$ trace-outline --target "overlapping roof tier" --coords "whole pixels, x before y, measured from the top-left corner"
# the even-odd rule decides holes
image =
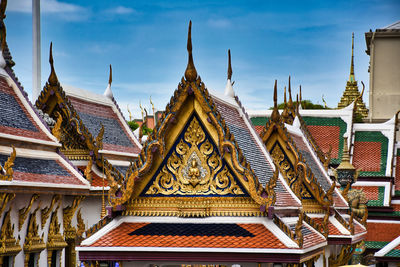
[[[17,82],[17,78],[11,68],[13,66],[6,63],[5,65],[1,66],[0,81],[0,162],[1,169],[0,178],[0,183],[3,189],[10,190],[18,190],[22,188],[35,188],[36,191],[51,189],[57,191],[63,190],[64,192],[79,191],[83,193],[89,189],[89,184],[82,176],[76,168],[66,159],[57,150],[61,145],[50,129],[30,103],[21,85]],[[4,51],[8,51],[3,49],[3,54],[0,56],[4,63],[10,61],[4,61]],[[8,52],[8,59],[12,58]]]

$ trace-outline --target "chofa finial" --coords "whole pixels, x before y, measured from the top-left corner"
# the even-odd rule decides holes
[[[3,21],[6,16],[5,13],[6,8],[7,4],[7,0],[1,0],[0,7],[0,19],[1,23],[0,28],[1,26],[0,33],[0,38],[1,50],[3,51],[6,45],[6,29],[5,25]]]
[[[112,82],[112,66],[110,63],[110,67],[109,65],[110,69],[109,76],[109,82],[108,82],[111,86]]]
[[[229,50],[228,48],[228,71],[227,75],[228,73],[227,79],[230,80],[231,80],[232,74],[231,58],[230,48]]]
[[[292,98],[291,89],[291,78],[289,75],[288,82],[288,86],[289,100],[287,105],[289,110],[292,111],[294,106]]]
[[[113,94],[111,89],[112,79],[112,67],[110,63],[110,67],[109,78],[108,85],[104,93],[104,96],[108,97],[109,99],[113,99]]]
[[[50,44],[49,61],[51,69],[51,71],[50,75],[48,79],[48,83],[53,86],[58,84],[58,80],[57,76],[55,72],[54,66],[54,62],[52,52],[52,41]]]
[[[352,34],[352,42],[351,59],[350,75],[349,79],[352,83],[353,82],[355,81],[354,66],[354,31]]]
[[[188,64],[185,73],[185,77],[187,81],[195,81],[197,77],[197,73],[196,69],[194,65],[192,53],[192,49],[191,32],[191,27],[192,23],[190,20],[189,24],[188,35],[187,47],[188,53]]]
[[[277,99],[277,80],[275,80],[274,89],[274,94],[273,98],[274,104],[273,111],[271,115],[271,121],[278,123],[280,119],[280,115],[278,110]]]
[[[233,88],[233,83],[231,81],[232,73],[231,60],[231,56],[230,49],[228,49],[228,72],[227,83],[225,89],[225,93],[224,91],[225,96],[232,97],[232,98],[236,96],[235,95]]]

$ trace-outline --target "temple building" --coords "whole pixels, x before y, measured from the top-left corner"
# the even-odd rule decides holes
[[[324,164],[328,159],[318,157],[317,152],[298,113],[298,106],[292,102],[289,113],[293,115],[293,125],[287,124],[277,109],[277,84],[274,89],[275,106],[271,118],[258,135],[238,97],[234,93],[231,81],[232,70],[229,57],[227,86],[224,94],[216,92],[210,93],[198,75],[193,62],[190,23],[188,38],[189,59],[185,74],[162,115],[160,122],[144,144],[138,159],[128,171],[129,175],[123,186],[110,186],[110,199],[109,215],[113,220],[101,227],[95,226],[78,248],[80,261],[86,266],[122,266],[177,265],[197,264],[219,266],[238,264],[242,266],[265,266],[276,263],[297,266],[303,265],[336,266],[349,262],[366,234],[366,216],[357,217],[350,210],[347,202],[329,176]]]

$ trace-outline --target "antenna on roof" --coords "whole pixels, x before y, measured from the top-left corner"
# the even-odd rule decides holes
[[[192,23],[190,19],[188,33],[187,47],[188,53],[188,62],[187,67],[185,73],[185,77],[187,81],[195,81],[197,77],[197,73],[196,69],[194,65],[192,53],[192,49],[191,32],[191,27]]]
[[[57,85],[58,81],[57,75],[56,75],[54,67],[54,62],[52,52],[52,41],[50,44],[49,61],[51,69],[51,71],[50,75],[48,79],[48,82],[49,84],[54,86]]]

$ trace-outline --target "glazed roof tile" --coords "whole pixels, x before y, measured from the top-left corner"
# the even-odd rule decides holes
[[[17,156],[14,161],[13,172],[13,181],[31,182],[38,183],[62,184],[75,185],[85,185],[82,180],[77,177],[76,174],[72,173],[64,164],[69,164],[67,163],[63,163],[59,160],[53,159],[43,159]],[[0,154],[0,165],[4,165],[10,155]]]
[[[379,223],[371,221],[367,221],[367,230],[368,228],[367,234],[366,241],[390,242],[399,236],[400,230],[400,224],[398,223]]]
[[[109,232],[93,243],[90,247],[108,247],[112,246],[117,247],[121,246],[126,247],[167,247],[228,248],[269,248],[278,249],[287,248],[277,237],[262,224],[249,223],[241,224],[207,224],[207,227],[199,224],[189,224],[183,223],[179,224],[161,223],[127,223],[125,222]]]
[[[221,114],[234,137],[247,160],[254,171],[260,183],[265,186],[273,175],[273,169],[270,162],[268,160],[262,153],[268,153],[264,147],[260,147],[255,139],[259,136],[254,136],[251,132],[248,126],[252,127],[251,122],[247,125],[245,121],[248,118],[244,118],[238,111],[239,106],[235,107],[224,102],[215,97],[214,98],[214,102],[218,110]],[[279,207],[288,206],[294,207],[299,206],[299,204],[284,186],[282,181],[278,178],[275,190],[277,197],[275,206]]]
[[[380,207],[384,206],[385,191],[385,187],[383,186],[352,186],[353,189],[358,189],[358,190],[362,189],[365,195],[368,200],[367,206],[370,207]]]
[[[326,171],[322,169],[321,164],[317,158],[313,156],[314,151],[311,150],[304,140],[303,135],[293,132],[295,131],[290,131],[291,136],[293,141],[298,149],[299,152],[302,156],[306,164],[310,167],[311,171],[318,182],[325,192],[329,190],[331,186],[330,179]],[[347,203],[339,196],[336,189],[333,193],[333,199],[335,206],[340,207],[347,207]]]
[[[305,248],[305,249],[316,245],[317,244],[321,243],[326,241],[324,237],[319,233],[315,230],[313,229],[305,223],[303,221],[302,229],[301,227],[301,232],[303,236],[303,248]],[[290,224],[289,227],[290,228],[293,233],[297,224]]]
[[[0,133],[42,140],[47,141],[52,141],[43,131],[38,125],[31,114],[27,111],[32,107],[26,107],[16,93],[15,90],[20,90],[13,88],[9,85],[4,77],[0,77]]]
[[[395,176],[395,182],[394,180],[395,187],[395,191],[400,191],[400,149],[397,149],[396,155],[396,159]]]
[[[103,144],[103,149],[121,152],[139,153],[140,149],[132,137],[127,131],[124,126],[125,122],[121,122],[118,115],[111,106],[100,103],[95,103],[91,101],[80,99],[69,95],[68,98],[74,107],[82,121],[92,135],[92,136],[96,137],[101,129],[101,123],[104,127]]]
[[[332,223],[331,218],[328,223],[328,231],[329,235],[343,235],[336,226]],[[313,217],[312,219],[317,223],[322,225],[323,223],[323,219],[325,218],[317,218]]]

